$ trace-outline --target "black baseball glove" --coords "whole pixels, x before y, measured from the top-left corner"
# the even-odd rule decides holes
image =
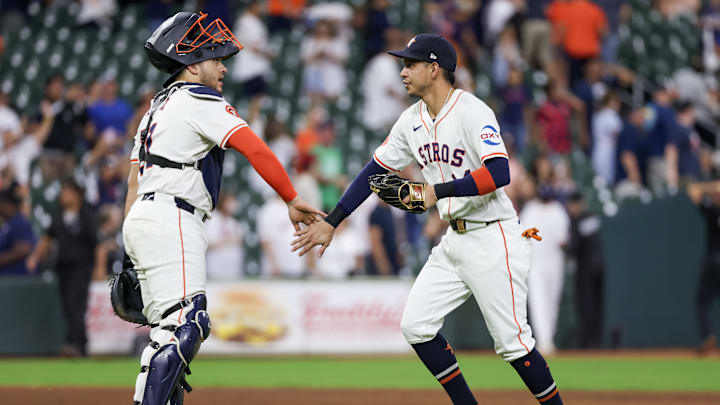
[[[425,195],[424,184],[411,181],[400,177],[394,174],[374,174],[367,179],[371,190],[380,198],[387,203],[395,207],[409,212],[418,214],[426,211],[425,204]],[[407,196],[409,200],[404,202]]]
[[[110,296],[113,309],[117,316],[126,321],[139,324],[143,326],[152,326],[142,312],[144,306],[142,299],[139,281],[137,277],[137,274],[129,257],[125,254],[123,262],[123,271],[113,276],[110,280],[111,291]]]

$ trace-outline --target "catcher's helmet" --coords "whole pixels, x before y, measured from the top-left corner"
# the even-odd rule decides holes
[[[160,70],[171,74],[171,78],[179,73],[185,66],[211,59],[220,58],[228,58],[239,52],[243,47],[228,27],[218,18],[206,25],[202,23],[207,17],[206,13],[179,12],[162,23],[144,44],[145,51],[151,63]]]

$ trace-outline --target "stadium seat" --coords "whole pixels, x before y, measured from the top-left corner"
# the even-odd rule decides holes
[[[0,89],[11,93],[13,104],[22,109],[36,107],[42,92],[45,75],[51,72],[61,72],[67,80],[87,82],[104,74],[116,74],[120,87],[120,95],[134,104],[140,95],[137,89],[147,85],[160,86],[165,75],[150,66],[142,49],[142,44],[150,35],[142,2],[125,6],[114,16],[114,29],[77,29],[75,23],[79,5],[73,1],[68,7],[44,8],[34,1],[30,7],[27,24],[6,38],[7,47],[0,61]],[[652,6],[652,0],[627,0],[634,13],[629,21],[619,29],[620,37],[618,60],[641,76],[654,81],[670,76],[701,51],[700,33],[694,20],[682,16],[667,22]],[[268,48],[279,57],[272,60],[272,70],[268,80],[270,97],[263,111],[275,113],[294,133],[304,125],[305,114],[309,108],[309,100],[303,93],[303,71],[299,53],[306,32],[302,24],[298,24],[289,32],[271,35]],[[346,67],[349,85],[345,94],[328,107],[336,127],[338,143],[347,159],[345,168],[348,174],[356,173],[387,134],[370,130],[362,126],[363,97],[360,86],[355,85],[361,76],[365,57],[360,39],[351,41],[351,54]],[[423,1],[399,0],[390,2],[388,15],[392,23],[410,32],[423,31]],[[247,257],[257,265],[259,252],[253,214],[264,202],[260,194],[250,191],[241,194],[245,208],[240,215],[248,227],[251,249]],[[252,169],[243,157],[232,163],[228,153],[228,170],[225,174],[226,187],[233,190],[247,190],[246,178]],[[573,176],[583,184],[592,184],[593,171],[587,159],[573,155],[572,164]],[[51,190],[50,185],[40,182],[32,186],[33,200],[38,197],[38,217],[43,218],[51,207],[46,190]],[[243,112],[248,101],[240,86],[227,80],[224,96]],[[483,99],[490,98],[494,92],[488,72],[480,72],[475,79],[477,95]],[[545,83],[535,75],[530,74],[535,92]],[[340,0],[354,7],[365,6],[366,0]],[[598,192],[592,186],[581,191],[589,196]],[[308,5],[316,4],[320,0],[309,0]],[[650,57],[655,63],[646,63]]]

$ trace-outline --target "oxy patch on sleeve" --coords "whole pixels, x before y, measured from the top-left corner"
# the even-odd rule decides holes
[[[502,144],[502,139],[498,130],[494,127],[490,125],[485,125],[481,130],[480,136],[483,142],[488,145],[492,146],[496,146]]]

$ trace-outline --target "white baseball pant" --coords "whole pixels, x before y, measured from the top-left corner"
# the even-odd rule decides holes
[[[491,223],[486,226],[462,233],[449,229],[439,244],[435,247],[412,287],[401,322],[401,328],[406,339],[411,344],[426,342],[434,338],[442,326],[445,316],[459,306],[472,295],[475,297],[494,342],[495,351],[509,362],[528,354],[534,347],[535,341],[527,321],[527,279],[531,262],[531,241],[521,236],[522,230],[519,221],[515,218]]]
[[[206,279],[206,253],[208,244],[203,224],[200,218],[176,206],[171,196],[155,193],[154,200],[137,200],[131,208],[123,224],[123,238],[126,251],[135,265],[140,283],[144,306],[143,313],[151,323],[160,323],[163,312],[184,299],[205,291]],[[183,311],[177,311],[179,318]]]

